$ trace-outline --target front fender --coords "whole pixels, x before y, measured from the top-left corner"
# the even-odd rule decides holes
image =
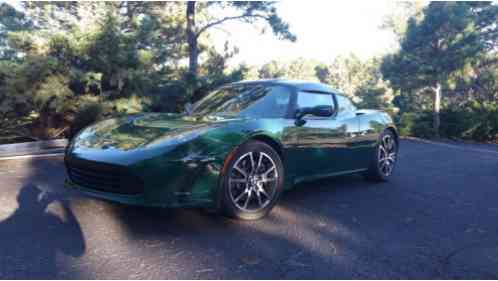
[[[142,176],[146,185],[145,196],[145,202],[155,205],[164,201],[166,206],[192,206],[219,207],[221,197],[219,180],[223,175],[225,163],[231,153],[240,145],[252,139],[267,140],[273,140],[274,144],[281,145],[278,137],[280,133],[274,123],[268,121],[264,122],[260,120],[244,120],[235,122],[230,122],[212,129],[194,139],[179,145],[163,154],[136,164],[136,168]],[[276,130],[264,129],[269,127]]]

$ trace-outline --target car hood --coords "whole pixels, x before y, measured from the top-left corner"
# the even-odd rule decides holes
[[[185,142],[205,132],[220,123],[228,120],[219,118],[212,120],[208,120],[205,118],[193,118],[175,114],[157,114],[151,113],[119,118],[109,119],[95,124],[86,128],[74,138],[70,148],[73,151],[87,149],[128,151],[155,147]]]

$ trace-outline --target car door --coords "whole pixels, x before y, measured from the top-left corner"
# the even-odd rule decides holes
[[[350,100],[350,99],[340,94],[335,94],[338,109],[336,119],[347,127],[346,137],[344,141],[347,147],[343,152],[342,158],[344,158],[343,167],[349,171],[363,169],[368,167],[370,154],[366,153],[364,148],[363,133],[360,131],[361,127],[361,115],[357,115],[357,109]]]
[[[351,133],[356,132],[358,125],[349,117],[339,114],[333,94],[329,93],[298,91],[296,99],[296,109],[307,107],[312,107],[322,105],[333,106],[336,112],[333,116],[327,117],[319,117],[308,115],[303,117],[304,123],[299,125],[296,123],[298,150],[301,160],[300,165],[299,178],[303,179],[308,178],[318,177],[350,170],[352,166],[348,158],[349,144]]]

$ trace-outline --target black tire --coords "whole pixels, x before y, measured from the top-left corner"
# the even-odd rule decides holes
[[[224,174],[223,173],[221,181],[222,187],[221,202],[222,211],[227,215],[233,218],[244,220],[254,220],[259,219],[267,215],[275,205],[283,189],[284,169],[279,154],[270,146],[263,142],[255,140],[251,140],[236,148],[228,157]]]
[[[379,139],[373,155],[372,154],[372,159],[368,169],[365,175],[368,180],[376,182],[384,182],[388,180],[393,174],[398,157],[398,141],[396,137],[391,130],[385,130],[379,137]]]

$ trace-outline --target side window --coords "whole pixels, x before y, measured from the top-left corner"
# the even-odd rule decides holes
[[[289,104],[290,98],[290,91],[288,88],[280,86],[275,86],[268,88],[266,88],[267,92],[253,104],[238,113],[242,116],[246,116],[262,118],[282,118],[286,116]]]
[[[322,105],[330,105],[330,106],[334,107],[334,103],[331,94],[320,93],[304,92],[298,92],[297,99],[297,108],[312,107]]]
[[[356,110],[356,108],[349,99],[341,95],[336,95],[336,97],[338,105],[338,113],[351,112],[357,111]]]

